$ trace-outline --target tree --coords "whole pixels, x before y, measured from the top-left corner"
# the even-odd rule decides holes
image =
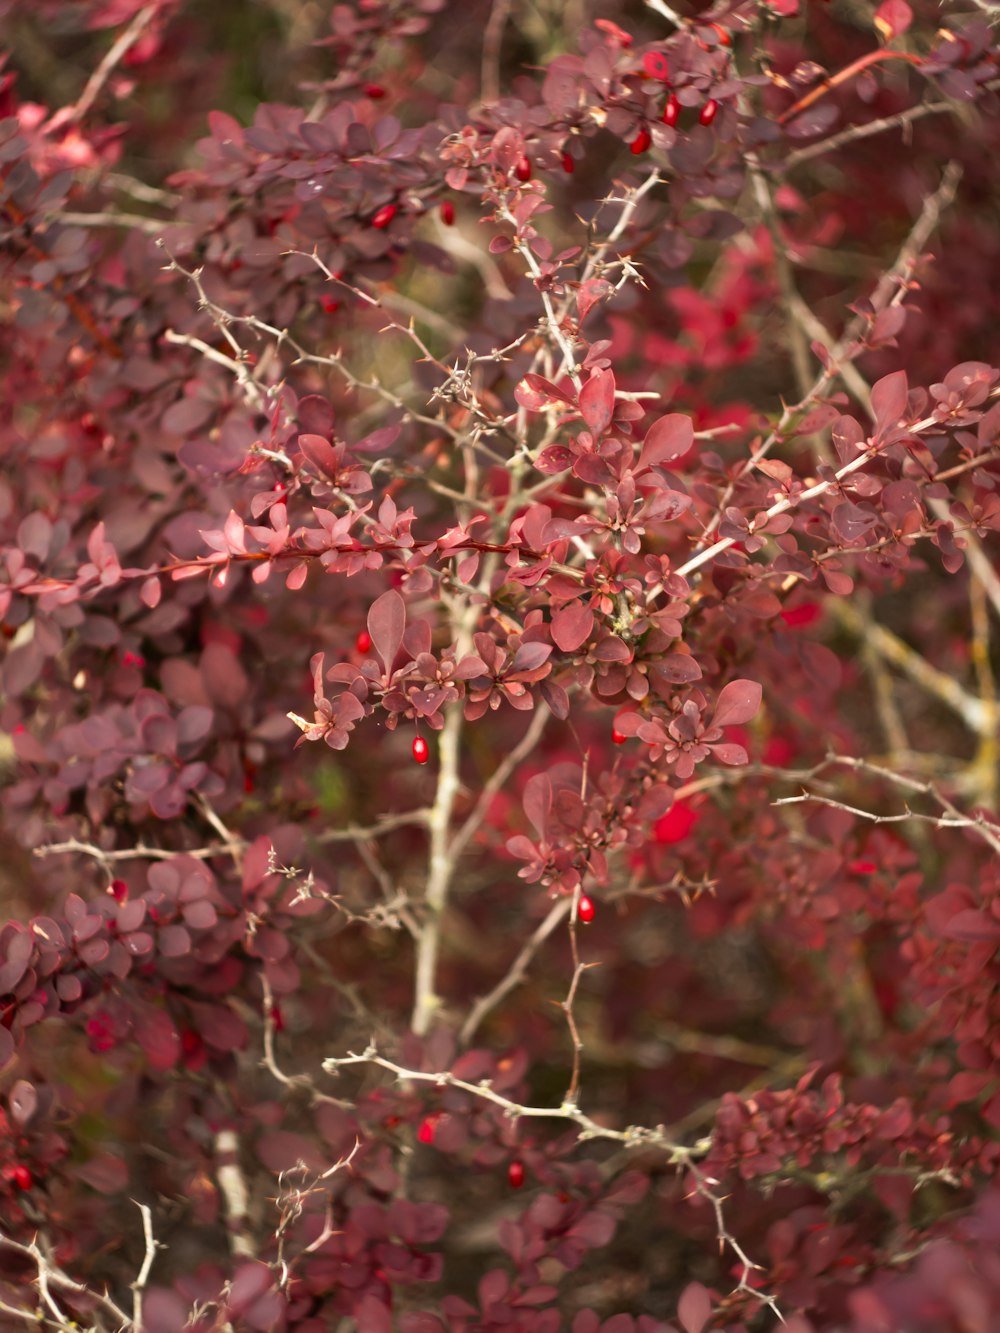
[[[7,922],[0,931],[0,1311],[10,1327],[176,1330],[604,1330],[989,1330],[1000,1312],[996,1259],[1000,905],[995,618],[1000,612],[1000,371],[990,363],[1000,271],[993,162],[999,81],[993,11],[882,5],[623,5],[615,23],[584,7],[401,0],[207,10],[175,0],[6,1],[0,158],[4,310],[0,589]]]

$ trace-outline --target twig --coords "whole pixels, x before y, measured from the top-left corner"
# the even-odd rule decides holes
[[[134,231],[138,230],[155,235],[161,234],[170,223],[143,215],[115,212],[80,212],[58,211],[52,214],[53,219],[64,225],[95,228],[102,227],[119,227]]]
[[[500,63],[503,33],[510,14],[511,0],[493,0],[488,21],[484,33],[481,72],[482,103],[486,105],[496,104],[500,97]]]
[[[970,730],[981,736],[991,720],[980,698],[967,691],[952,677],[933,666],[890,630],[865,618],[848,601],[836,600],[831,603],[831,609],[842,623],[863,639],[869,650],[874,651],[898,668],[929,693],[953,710]]]
[[[139,1209],[142,1218],[145,1247],[144,1259],[136,1278],[132,1285],[133,1297],[133,1323],[136,1330],[142,1330],[142,1306],[143,1294],[149,1278],[156,1252],[159,1247],[154,1235],[151,1209],[146,1205],[133,1200]]]
[[[315,841],[320,844],[335,843],[349,841],[359,842],[382,837],[399,828],[412,825],[427,826],[431,813],[429,806],[401,813],[383,816],[375,824],[366,827],[349,824],[341,828],[329,829],[317,835]]]
[[[927,240],[938,224],[942,213],[952,200],[962,173],[957,162],[951,161],[945,169],[938,189],[924,201],[923,207],[890,269],[881,277],[871,298],[871,305],[877,311],[901,297],[900,278],[911,269]],[[702,540],[706,541],[719,522],[737,482],[779,443],[792,420],[828,389],[840,371],[839,363],[857,354],[862,347],[855,342],[866,322],[859,314],[851,321],[830,357],[830,361],[817,378],[804,398],[794,406],[785,408],[776,427],[730,485],[721,500]],[[822,482],[802,492],[793,500],[786,498],[778,501],[766,512],[769,517],[785,512],[803,501],[827,492],[847,473],[843,467],[830,482]],[[735,539],[727,538],[703,547],[675,572],[682,576],[689,574],[735,544]],[[845,466],[853,471],[870,460],[866,452]],[[650,600],[663,590],[658,586],[649,593]]]
[[[792,152],[781,163],[767,163],[765,170],[786,174],[805,162],[833,151],[847,144],[897,128],[902,128],[923,117],[948,111],[957,112],[961,104],[954,101],[945,101],[921,104],[892,115],[846,129],[825,139]],[[1000,89],[1000,79],[995,79],[983,84],[983,91]]]
[[[58,1328],[69,1331],[79,1329],[79,1325],[65,1314],[54,1297],[51,1287],[75,1295],[84,1296],[117,1321],[117,1328],[124,1330],[132,1327],[132,1321],[126,1311],[116,1303],[110,1295],[92,1290],[53,1265],[51,1259],[37,1239],[28,1244],[21,1243],[0,1232],[0,1244],[30,1260],[36,1265],[39,1293],[43,1302],[51,1313]],[[32,1314],[33,1323],[45,1318],[35,1310]],[[21,1312],[13,1307],[3,1307],[21,1317]]]
[[[724,1223],[723,1199],[713,1191],[718,1182],[699,1169],[698,1160],[710,1150],[711,1140],[705,1137],[689,1148],[670,1139],[661,1126],[654,1129],[632,1125],[623,1130],[615,1130],[592,1119],[572,1103],[565,1102],[558,1107],[540,1107],[523,1105],[495,1091],[488,1080],[473,1084],[446,1071],[427,1071],[407,1069],[381,1056],[372,1044],[364,1052],[323,1060],[323,1069],[335,1077],[344,1067],[372,1065],[385,1069],[402,1082],[422,1082],[441,1088],[456,1088],[499,1107],[507,1117],[515,1120],[523,1118],[567,1121],[579,1127],[581,1140],[607,1140],[628,1147],[651,1147],[664,1152],[672,1164],[685,1168],[692,1182],[692,1192],[708,1202],[713,1211],[720,1247],[729,1247],[743,1270],[736,1288],[764,1304],[784,1323],[774,1297],[755,1289],[749,1282],[750,1275],[762,1266],[752,1261]]]
[[[572,900],[567,897],[560,897],[553,905],[546,916],[520,950],[504,977],[490,991],[475,1002],[460,1031],[459,1039],[462,1044],[468,1044],[487,1014],[524,980],[531,962],[541,946],[570,911]]]
[[[485,820],[494,796],[499,792],[518,765],[533,752],[551,715],[547,706],[539,701],[534,709],[531,722],[524,736],[499,764],[484,785],[474,808],[454,837],[451,844],[451,856],[456,859],[462,854]]]
[[[447,710],[438,745],[439,768],[436,798],[428,819],[430,834],[430,853],[425,899],[426,914],[422,922],[418,943],[415,973],[415,997],[411,1026],[418,1035],[426,1034],[436,1013],[439,1001],[435,993],[435,981],[442,920],[455,861],[449,846],[448,834],[453,807],[459,791],[459,744],[463,721],[461,703],[453,705]]]
[[[168,849],[152,847],[141,843],[132,848],[108,850],[101,849],[95,845],[75,839],[69,839],[59,843],[45,844],[33,849],[32,854],[36,857],[42,858],[53,855],[77,853],[89,856],[106,866],[130,860],[168,860],[181,856],[204,860],[233,853],[234,844],[208,846],[191,849]],[[238,840],[242,850],[247,845],[242,840]]]
[[[138,39],[160,8],[159,3],[151,3],[138,12],[109,49],[88,81],[74,106],[70,108],[68,118],[70,122],[82,120],[94,103],[114,68]]]
[[[230,1247],[234,1256],[254,1257],[254,1247],[247,1228],[249,1197],[246,1181],[239,1163],[239,1141],[235,1132],[230,1129],[221,1129],[215,1134],[214,1145],[217,1160],[216,1175],[230,1234]]]
[[[903,813],[883,816],[838,801],[821,793],[803,791],[799,796],[780,799],[773,804],[794,804],[813,801],[843,809],[847,812],[875,823],[898,823],[912,820],[931,823],[940,828],[953,827],[970,829],[1000,856],[1000,825],[988,819],[981,813],[971,816],[964,813],[933,783],[913,778],[868,760],[844,755],[832,754],[802,777],[808,781],[831,767],[845,767],[881,778],[912,793],[927,795],[938,804],[944,815],[934,815],[910,810],[908,804]]]

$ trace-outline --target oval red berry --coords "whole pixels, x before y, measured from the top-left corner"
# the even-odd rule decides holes
[[[563,152],[561,156],[561,164],[563,171],[567,174],[573,174],[575,169],[575,161],[569,152]]]
[[[710,126],[716,117],[719,109],[719,103],[714,99],[709,99],[702,107],[699,113],[699,121],[704,126]]]
[[[427,741],[422,737],[417,737],[413,740],[412,747],[412,754],[415,761],[419,764],[424,764],[428,762],[429,756],[429,747]]]
[[[593,921],[596,914],[596,910],[593,901],[586,895],[582,895],[578,904],[578,916],[581,922],[585,924],[589,924]]]
[[[10,1179],[15,1186],[22,1191],[26,1191],[30,1189],[34,1183],[32,1175],[29,1169],[22,1165],[18,1165],[12,1168]]]
[[[444,225],[449,226],[453,225],[455,218],[455,211],[454,204],[449,200],[445,200],[440,207],[440,213],[441,219]]]
[[[522,155],[515,168],[515,175],[517,179],[523,182],[529,181],[532,177],[532,165],[530,159],[526,156]]]
[[[387,204],[378,210],[373,217],[371,223],[372,227],[376,229],[384,229],[388,227],[398,212],[397,206],[393,204]]]
[[[363,656],[368,654],[372,647],[372,640],[368,630],[363,630],[357,634],[355,642],[355,649],[358,654]]]
[[[627,739],[627,736],[616,728],[613,728],[611,736],[612,740],[615,745],[619,745],[624,744]]]
[[[630,144],[630,148],[633,155],[639,155],[647,151],[651,144],[651,134],[644,128],[639,131],[634,139]]]
[[[664,123],[671,127],[675,127],[678,121],[680,113],[680,104],[676,96],[672,95],[666,101],[662,119]]]
[[[511,1188],[519,1189],[524,1185],[525,1179],[525,1168],[523,1163],[518,1160],[514,1160],[509,1164],[508,1171],[508,1181]]]

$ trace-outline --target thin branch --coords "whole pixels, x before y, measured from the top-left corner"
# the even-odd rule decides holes
[[[160,235],[170,223],[143,215],[117,212],[81,212],[59,211],[52,214],[53,219],[64,225],[95,228],[104,227],[118,227],[130,230],[142,231],[152,235]]]
[[[533,752],[551,715],[545,703],[538,703],[533,711],[532,720],[525,734],[515,747],[508,753],[484,784],[476,805],[454,837],[451,844],[451,856],[456,859],[462,854],[487,817],[491,803],[518,765]]]
[[[462,706],[458,702],[447,710],[438,745],[439,770],[436,799],[428,820],[430,835],[430,852],[427,885],[424,899],[426,911],[421,927],[417,950],[414,1005],[411,1026],[418,1035],[425,1035],[435,1017],[439,1002],[435,992],[437,963],[442,921],[455,862],[449,843],[448,834],[452,812],[459,790],[460,740],[463,722]]]
[[[221,1129],[215,1134],[214,1145],[217,1162],[215,1174],[223,1201],[230,1238],[230,1248],[234,1256],[254,1257],[254,1247],[248,1229],[249,1192],[239,1161],[239,1140],[232,1129]]]
[[[382,837],[399,828],[409,826],[428,826],[431,810],[428,806],[410,811],[384,816],[371,826],[361,826],[349,824],[342,828],[328,829],[316,836],[315,841],[320,844],[336,843],[350,841],[359,842]]]
[[[481,73],[481,95],[483,105],[494,105],[500,100],[500,67],[503,33],[510,15],[512,0],[493,0],[488,21],[484,30]]]
[[[42,845],[33,849],[32,854],[40,858],[55,855],[76,853],[89,856],[106,866],[131,860],[169,860],[179,856],[185,856],[201,860],[232,854],[233,845],[214,845],[191,849],[168,849],[152,847],[141,843],[132,848],[107,850],[76,839],[69,839],[62,842]],[[245,849],[246,844],[242,843],[241,849]]]
[[[142,1302],[144,1293],[154,1261],[156,1252],[159,1247],[154,1235],[151,1209],[146,1205],[133,1200],[139,1209],[142,1218],[145,1247],[144,1258],[138,1274],[132,1285],[133,1297],[133,1323],[136,1330],[142,1330]]]
[[[546,916],[522,947],[504,977],[490,991],[475,1002],[460,1031],[459,1039],[462,1044],[469,1044],[486,1015],[525,979],[529,965],[541,946],[570,911],[572,900],[567,897],[560,897],[553,905]]]
[[[863,617],[848,601],[836,600],[831,602],[831,608],[842,624],[863,639],[868,648],[896,667],[927,692],[954,711],[974,734],[981,735],[990,723],[990,717],[981,699],[966,690],[951,676],[935,667],[890,630]]]
[[[568,1101],[557,1107],[540,1107],[523,1105],[495,1091],[488,1080],[473,1084],[446,1071],[427,1071],[408,1069],[382,1057],[372,1044],[364,1052],[323,1060],[323,1070],[335,1076],[347,1066],[376,1066],[384,1069],[403,1082],[430,1084],[439,1088],[456,1088],[496,1106],[510,1119],[544,1119],[570,1122],[579,1128],[581,1140],[606,1140],[628,1147],[649,1147],[665,1152],[671,1164],[685,1169],[692,1183],[692,1193],[704,1199],[712,1208],[720,1247],[730,1249],[740,1265],[741,1273],[736,1289],[758,1300],[784,1322],[774,1297],[757,1290],[750,1282],[751,1274],[762,1267],[751,1259],[726,1226],[723,1211],[723,1199],[713,1189],[719,1183],[698,1167],[698,1160],[710,1150],[711,1138],[703,1138],[690,1148],[672,1141],[661,1127],[651,1128],[632,1125],[620,1131],[599,1123]]]
[[[345,1056],[323,1060],[323,1070],[334,1075],[347,1066],[372,1065],[385,1069],[401,1081],[427,1083],[437,1087],[456,1088],[497,1106],[511,1119],[552,1119],[568,1121],[578,1126],[583,1140],[604,1139],[628,1146],[654,1146],[666,1152],[675,1164],[690,1165],[694,1159],[708,1151],[708,1141],[691,1148],[667,1140],[658,1129],[630,1126],[623,1130],[615,1130],[592,1119],[573,1104],[565,1103],[558,1107],[527,1106],[516,1102],[493,1089],[487,1080],[475,1085],[446,1071],[424,1071],[407,1069],[381,1056],[373,1045],[360,1054],[350,1052]]]
[[[833,151],[847,144],[898,128],[903,128],[924,117],[949,111],[957,114],[962,105],[954,101],[944,101],[921,104],[898,113],[860,125],[853,126],[827,138],[793,152],[781,162],[765,164],[768,171],[786,174],[805,162]],[[983,91],[1000,89],[1000,79],[994,79],[983,85]]]
[[[911,270],[929,237],[938,225],[942,213],[953,200],[962,172],[958,163],[952,160],[945,169],[938,189],[927,198],[894,263],[881,277],[871,298],[871,306],[877,311],[901,297],[900,279]],[[801,402],[784,409],[777,425],[725,492],[702,540],[706,541],[718,524],[737,482],[780,442],[792,421],[827,390],[840,372],[840,362],[851,359],[860,352],[862,345],[858,337],[867,322],[859,314],[851,321],[830,357],[829,361]],[[831,489],[849,470],[854,471],[869,461],[869,453],[864,453],[840,470],[831,481],[822,482],[798,494],[794,500],[787,497],[776,502],[766,513],[771,518]],[[736,539],[726,538],[703,547],[675,572],[685,577],[734,545]],[[647,595],[651,599],[663,590],[658,586]]]
[[[868,760],[844,755],[832,754],[807,773],[796,776],[805,781],[813,780],[830,767],[844,767],[880,778],[913,794],[927,795],[945,813],[937,815],[911,810],[908,803],[902,813],[880,815],[840,801],[823,793],[804,791],[798,796],[778,799],[774,804],[796,804],[811,801],[833,806],[872,823],[901,823],[910,820],[932,824],[940,828],[968,828],[1000,856],[1000,826],[981,813],[969,815],[959,809],[934,783],[913,778]]]
[[[64,1313],[53,1295],[52,1288],[72,1294],[84,1297],[117,1321],[117,1328],[124,1330],[133,1326],[128,1313],[106,1293],[99,1293],[72,1278],[61,1269],[53,1265],[50,1256],[37,1239],[28,1244],[21,1243],[0,1232],[0,1245],[32,1261],[37,1268],[37,1283],[42,1301],[51,1313],[58,1328],[66,1330],[79,1330],[79,1324]],[[35,1322],[43,1317],[36,1310],[32,1315]],[[21,1316],[21,1312],[11,1307],[3,1307]]]
[[[89,111],[114,69],[132,46],[136,43],[161,6],[155,2],[146,6],[138,12],[109,49],[90,78],[74,106],[70,108],[68,118],[70,122],[82,120]]]

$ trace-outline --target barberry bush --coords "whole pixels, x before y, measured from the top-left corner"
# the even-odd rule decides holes
[[[998,739],[1000,448],[997,11],[983,0],[721,0],[714,3],[409,0],[201,5],[182,0],[0,0],[0,450],[0,557],[3,918],[0,936],[0,1325],[8,1329],[651,1333],[787,1329],[791,1333],[986,1333],[1000,1326],[1000,1037]]]

